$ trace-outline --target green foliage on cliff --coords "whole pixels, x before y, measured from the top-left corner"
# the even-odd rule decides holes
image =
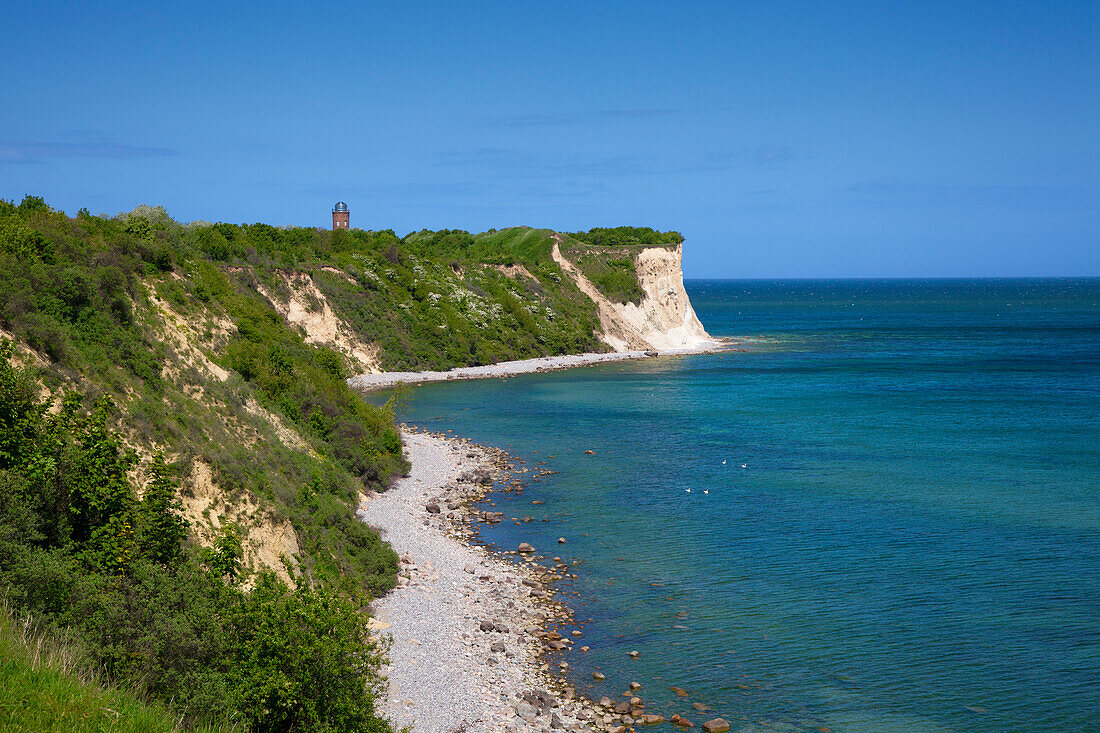
[[[397,563],[395,552],[353,515],[360,492],[384,488],[407,469],[390,405],[370,405],[344,381],[357,367],[346,350],[311,343],[277,311],[293,294],[318,313],[327,307],[385,369],[438,369],[602,349],[597,310],[552,258],[554,243],[613,301],[639,302],[641,295],[633,262],[644,243],[675,245],[680,235],[625,228],[568,235],[524,227],[474,234],[459,230],[396,233],[174,222],[161,207],[142,207],[115,217],[55,213],[41,198],[27,196],[20,204],[0,201],[0,340],[10,337],[19,349],[0,348],[0,588],[19,613],[32,614],[51,628],[72,627],[88,663],[145,698],[166,703],[189,720],[239,723],[253,730],[387,730],[371,708],[377,685],[378,650],[366,642],[358,604],[394,586]],[[254,573],[245,561],[250,526],[237,526],[191,492],[202,467],[230,506],[251,506],[247,522],[292,525],[300,551],[285,560],[298,580],[289,587],[268,572]],[[179,511],[187,503],[208,508],[188,524]],[[198,545],[200,527],[212,546]]]
[[[676,231],[661,232],[648,227],[635,227],[621,226],[612,228],[594,228],[584,232],[572,232],[569,236],[583,243],[599,246],[642,245],[654,246],[677,245],[684,241],[683,235]]]
[[[414,232],[398,244],[343,253],[335,258],[344,276],[322,271],[314,277],[337,313],[363,337],[377,347],[380,363],[389,370],[443,369],[542,356],[603,350],[597,337],[598,317],[594,306],[564,274],[551,257],[553,232],[522,227],[474,235],[464,231]]]
[[[136,459],[108,423],[109,404],[101,400],[87,408],[78,394],[70,392],[59,410],[51,410],[52,400],[40,397],[30,370],[13,367],[11,343],[1,342],[0,357],[0,594],[21,614],[28,614],[57,633],[66,628],[75,634],[81,664],[148,699],[171,706],[176,715],[193,722],[237,721],[253,731],[388,731],[390,726],[375,715],[372,701],[379,691],[381,650],[369,639],[358,593],[342,593],[322,575],[316,583],[303,579],[290,589],[269,572],[262,573],[249,593],[237,585],[221,550],[203,551],[184,543],[186,525],[165,463],[158,456],[146,471],[150,481],[140,496],[129,475]],[[43,715],[42,704],[26,700],[31,717]]]

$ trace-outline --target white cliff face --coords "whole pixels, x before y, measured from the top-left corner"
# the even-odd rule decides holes
[[[639,283],[645,295],[640,304],[611,302],[570,262],[564,257],[556,242],[552,252],[554,259],[586,295],[597,304],[603,334],[602,339],[617,351],[641,349],[669,350],[702,348],[716,344],[700,323],[689,300],[683,284],[682,265],[682,245],[675,248],[653,247],[642,250],[635,262]]]

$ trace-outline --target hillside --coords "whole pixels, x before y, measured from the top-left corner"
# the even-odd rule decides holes
[[[377,687],[378,652],[359,658],[366,636],[358,605],[394,586],[398,557],[353,514],[361,493],[382,490],[408,469],[390,405],[374,406],[348,387],[346,377],[365,371],[450,368],[541,356],[629,348],[682,346],[703,333],[682,292],[679,235],[631,228],[570,235],[523,227],[483,233],[330,231],[262,225],[178,224],[160,208],[144,207],[119,217],[64,216],[33,196],[18,205],[0,201],[0,345],[0,451],[0,586],[15,606],[53,626],[75,628],[92,665],[196,723],[233,718],[257,730],[280,730],[283,723],[344,715],[343,730],[383,730],[363,692]],[[294,687],[319,672],[292,650],[312,638],[334,659],[323,674],[338,674],[349,699]],[[271,639],[288,613],[298,621],[294,646]],[[249,691],[272,674],[289,678],[262,700]],[[229,662],[261,646],[271,657],[236,668]],[[342,630],[325,627],[334,617],[347,619]]]

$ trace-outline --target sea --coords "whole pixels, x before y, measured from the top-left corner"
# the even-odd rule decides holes
[[[588,697],[618,699],[636,681],[649,712],[683,715],[697,724],[720,715],[743,733],[787,731],[918,732],[1100,731],[1100,279],[981,279],[969,280],[688,281],[687,291],[706,330],[732,342],[722,353],[658,358],[510,378],[427,385],[408,390],[398,407],[401,420],[504,448],[535,477],[520,494],[495,493],[489,498],[507,521],[480,527],[480,541],[507,550],[525,541],[572,564],[578,579],[560,582],[560,597],[574,608],[583,635],[567,655],[569,681]]]

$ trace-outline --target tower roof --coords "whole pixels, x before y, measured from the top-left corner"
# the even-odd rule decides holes
[[[344,201],[340,201],[335,204],[333,211],[336,212],[348,212],[348,206]]]

